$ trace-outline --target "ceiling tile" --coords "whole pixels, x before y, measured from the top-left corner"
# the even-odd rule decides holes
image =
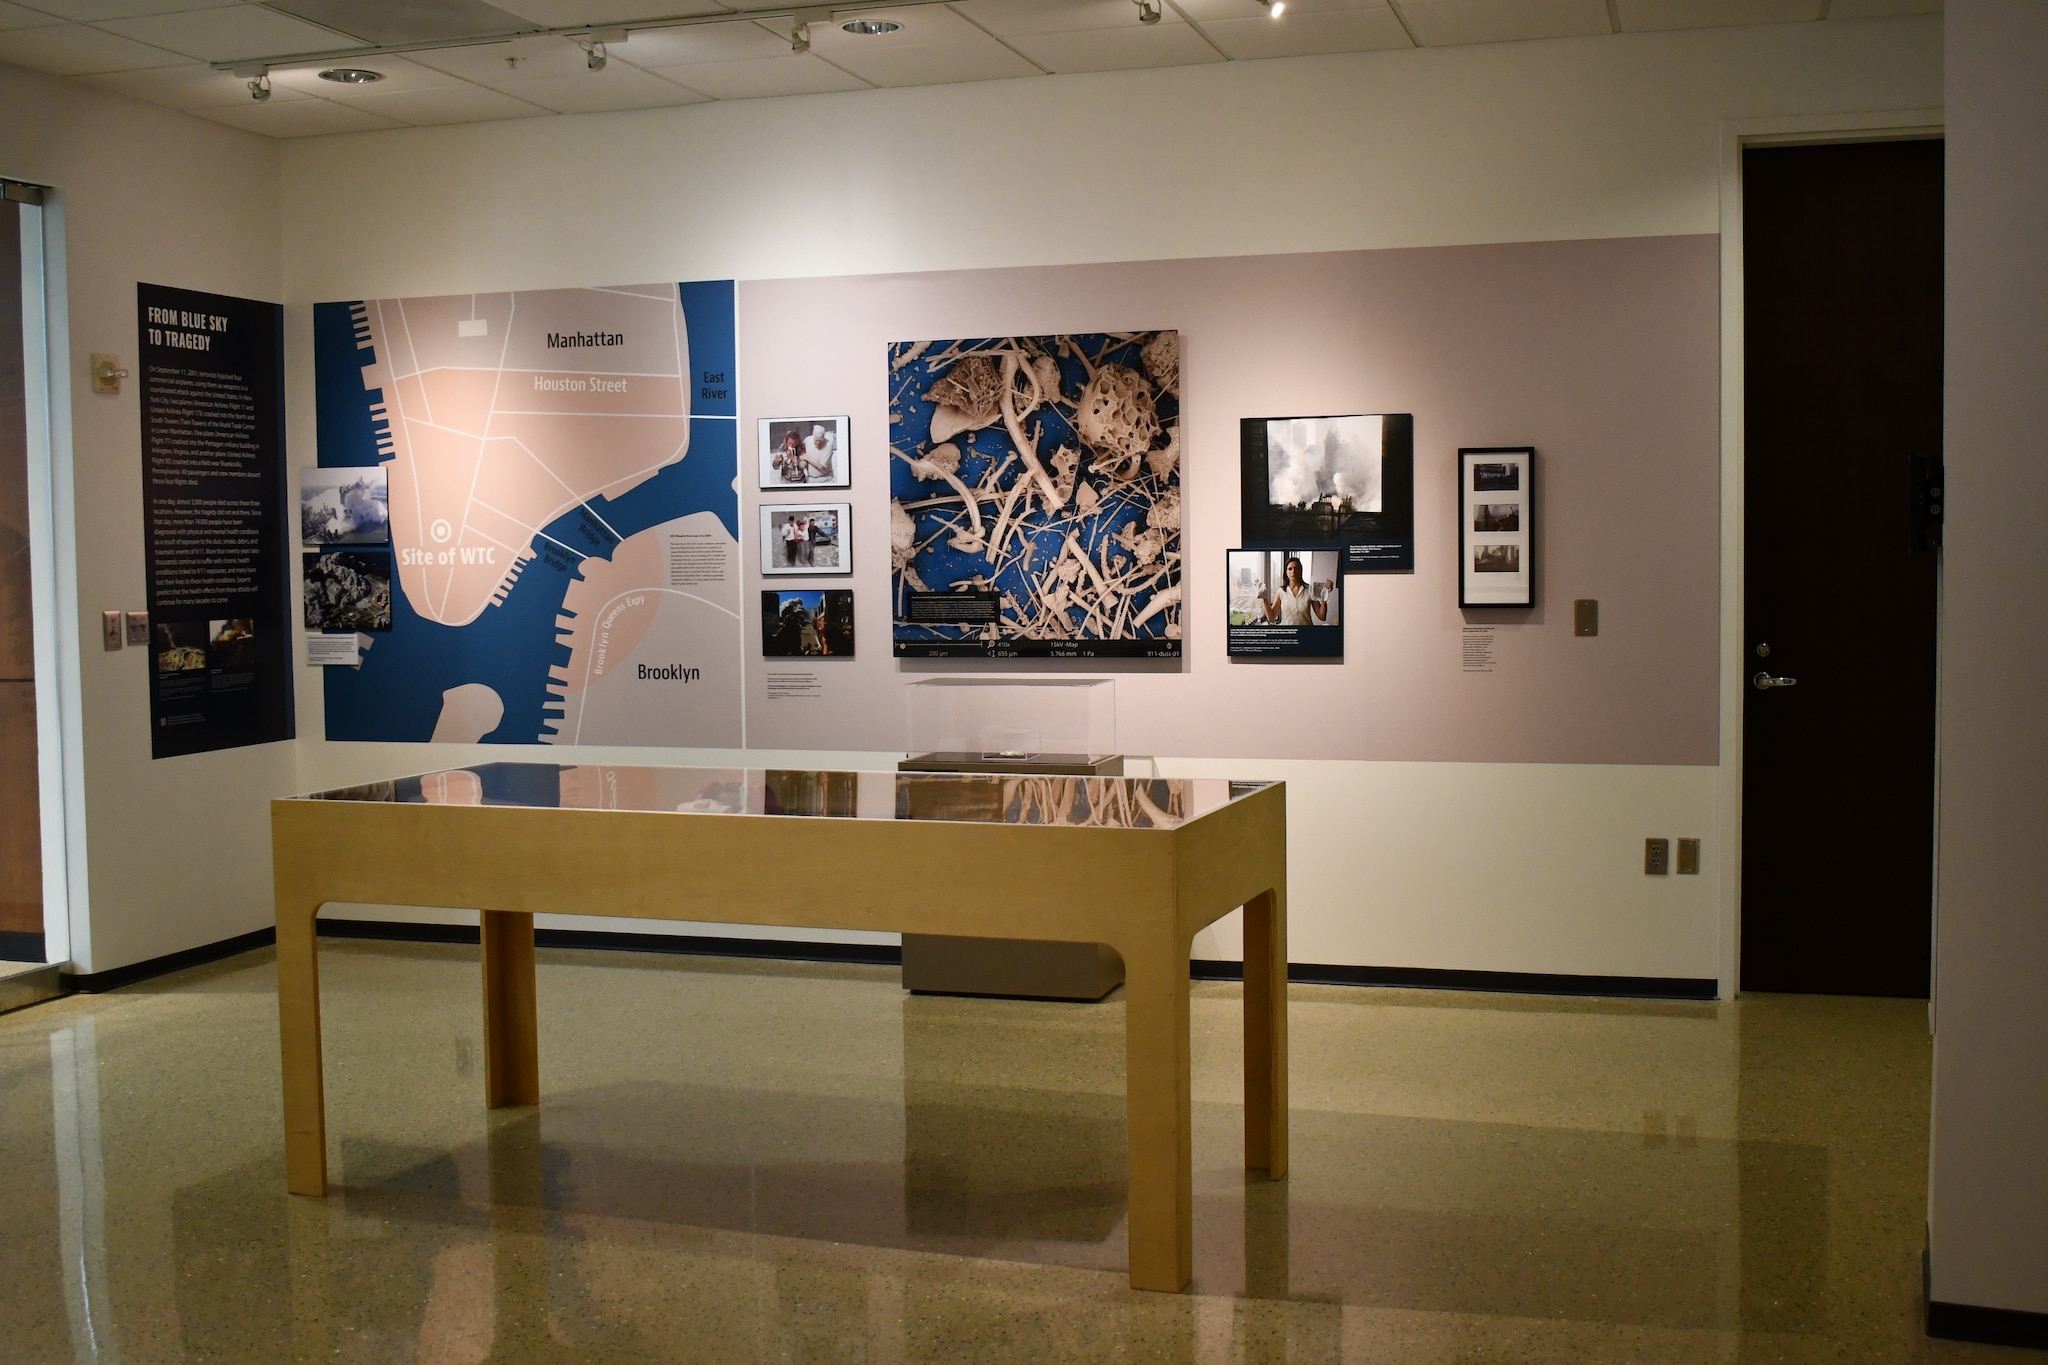
[[[85,84],[173,109],[195,110],[254,103],[249,93],[247,80],[197,63],[182,66],[80,77]],[[274,82],[269,103],[281,103],[311,98],[311,96]]]
[[[792,54],[785,49],[780,56],[732,61],[705,62],[655,71],[659,75],[716,99],[739,99],[786,95],[835,92],[867,88],[865,83],[812,54]]]
[[[318,66],[272,70],[271,77],[274,86],[294,88],[324,99],[348,102],[378,94],[452,87],[467,84],[458,77],[419,64],[402,57],[380,57],[373,59],[362,59],[351,64],[380,72],[385,79],[368,85],[350,86],[320,79]]]
[[[198,117],[278,138],[324,135],[395,128],[404,125],[353,107],[315,98],[284,103],[273,101],[260,104],[252,103],[197,111]]]
[[[0,31],[53,25],[62,21],[51,15],[0,1]]]
[[[741,22],[680,27],[631,33],[628,41],[611,49],[614,54],[643,69],[658,69],[682,64],[790,56],[790,41],[786,31],[778,33],[758,24]]]
[[[1190,19],[1200,24],[1216,21],[1256,18],[1280,24],[1299,14],[1351,11],[1387,11],[1387,0],[1287,0],[1285,15],[1280,19],[1274,19],[1268,9],[1254,0],[1173,0],[1180,10]]]
[[[236,5],[241,0],[25,0],[26,7],[65,20],[84,23],[99,22],[105,20]]]
[[[415,126],[465,123],[535,117],[549,114],[553,111],[494,89],[470,85],[459,85],[435,89],[399,90],[363,96],[349,101],[349,106]]]
[[[1827,18],[1838,19],[1893,16],[1910,14],[1943,13],[1943,0],[1833,0],[1827,11]]]
[[[1072,33],[1095,29],[1138,28],[1135,0],[962,0],[954,6],[960,14],[987,31],[1002,37],[1030,34]],[[1169,5],[1162,8],[1161,28],[1181,24],[1181,15]],[[1250,4],[1252,0],[1232,0],[1236,3]]]
[[[376,45],[392,45],[515,34],[528,30],[529,22],[483,0],[263,0],[266,7],[319,26],[346,33],[363,42]]]
[[[1200,64],[1224,59],[1190,24],[1161,24],[1153,26],[1099,29],[1081,32],[1018,35],[1008,40],[1014,48],[1048,71],[1067,73]]]
[[[865,11],[858,18],[899,23],[898,31],[882,35],[848,34],[840,24],[811,26],[812,51],[863,79],[881,85],[908,85],[1022,77],[1043,74],[1037,67],[944,5]]]
[[[245,5],[108,21],[100,27],[126,37],[208,61],[232,61],[354,46],[356,39],[253,5]]]
[[[574,75],[520,79],[494,83],[493,88],[560,113],[589,113],[672,106],[703,102],[709,97],[648,73],[615,63],[601,73],[580,72]]]
[[[238,4],[243,0],[23,0],[23,7],[70,20],[76,25],[95,25],[105,18],[134,18],[139,14],[171,14],[180,10],[205,10]]]
[[[1823,0],[1616,0],[1623,31],[1632,32],[1819,20]]]
[[[1605,0],[1400,0],[1400,13],[1416,42],[1426,47],[1609,34],[1612,28]]]
[[[1202,23],[1201,28],[1229,57],[1239,60],[1391,49],[1412,47],[1409,37],[1391,11],[1385,9],[1297,13],[1290,4],[1284,19],[1244,18]]]
[[[188,64],[184,56],[96,29],[72,24],[0,32],[0,60],[58,75],[76,75]]]
[[[518,15],[541,27],[562,27],[585,24],[612,24],[638,19],[671,17],[713,12],[736,7],[711,0],[492,0],[496,7]]]
[[[902,86],[1030,77],[1044,74],[1038,67],[984,34],[979,42],[929,45],[854,53],[832,53],[832,61],[865,80],[880,86]]]
[[[559,37],[521,39],[459,48],[440,49],[409,54],[410,61],[471,81],[488,83],[549,76],[589,75],[585,51],[575,43]],[[516,64],[508,66],[507,58],[516,58]]]

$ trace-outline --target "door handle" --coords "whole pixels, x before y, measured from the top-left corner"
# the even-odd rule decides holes
[[[1759,671],[1751,680],[1754,687],[1759,690],[1768,690],[1776,688],[1786,688],[1796,686],[1798,681],[1795,677],[1774,676],[1765,671]]]

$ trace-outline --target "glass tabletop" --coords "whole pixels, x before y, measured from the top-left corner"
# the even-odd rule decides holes
[[[773,816],[940,821],[1149,829],[1175,828],[1272,784],[1213,778],[1173,779],[913,773],[500,762],[439,771],[310,794],[304,800]]]

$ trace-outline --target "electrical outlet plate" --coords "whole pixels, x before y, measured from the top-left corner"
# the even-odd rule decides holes
[[[132,647],[145,647],[149,644],[150,632],[148,613],[144,611],[127,611],[125,615],[126,643]]]
[[[1576,599],[1574,603],[1574,635],[1581,637],[1592,637],[1599,635],[1599,602],[1595,599]]]
[[[1700,871],[1701,840],[1697,838],[1682,838],[1678,840],[1676,871],[1678,875],[1698,875]]]
[[[1669,874],[1670,842],[1669,838],[1646,838],[1645,843],[1645,861],[1644,870],[1646,875],[1663,876]]]
[[[124,646],[123,613],[117,610],[103,611],[103,648],[110,652],[121,650]]]

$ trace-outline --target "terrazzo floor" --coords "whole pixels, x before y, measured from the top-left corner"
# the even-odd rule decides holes
[[[1193,1001],[1197,1279],[1186,1295],[1135,1294],[1125,1282],[1121,1007],[907,997],[894,970],[543,949],[540,976],[543,1105],[484,1111],[476,949],[340,940],[322,952],[333,1194],[323,1202],[284,1194],[272,963],[267,950],[99,996],[75,996],[0,1017],[0,1361],[14,1362],[1250,1361],[1480,1362],[2044,1361],[2044,1354],[1925,1341],[1918,1323],[1930,1051],[1924,1003],[1769,995],[1701,1005],[1306,987],[1291,992],[1294,1172],[1277,1185],[1242,1173],[1238,988],[1199,983]]]

